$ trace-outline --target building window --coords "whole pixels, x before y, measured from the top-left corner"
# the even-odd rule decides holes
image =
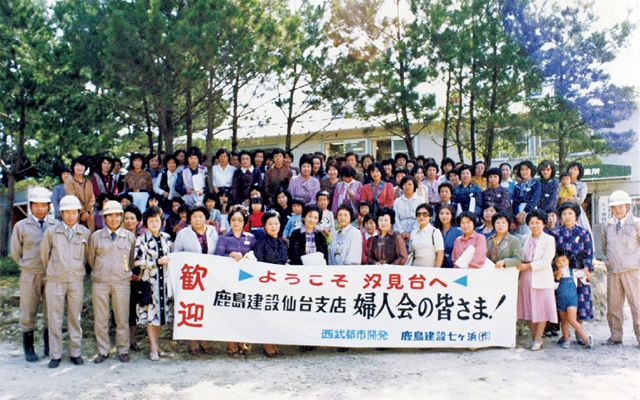
[[[325,142],[324,145],[325,154],[328,156],[342,156],[348,152],[354,152],[359,155],[365,154],[367,149],[367,143],[366,139],[357,139],[355,140],[351,140],[335,141]]]
[[[381,161],[386,158],[390,158],[394,157],[398,153],[407,153],[407,148],[406,144],[403,139],[398,138],[390,139],[386,138],[384,139],[372,139],[371,147],[373,150],[374,156],[377,161]],[[415,142],[414,147],[415,149]]]

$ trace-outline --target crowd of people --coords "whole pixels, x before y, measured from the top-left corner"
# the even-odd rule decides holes
[[[173,320],[173,300],[167,288],[166,268],[172,253],[177,251],[226,256],[239,261],[250,253],[259,261],[284,265],[408,265],[439,268],[516,268],[520,273],[517,304],[517,318],[529,321],[532,330],[531,351],[541,349],[543,335],[552,336],[560,329],[559,345],[570,348],[569,324],[575,329],[577,343],[591,349],[594,339],[585,333],[582,322],[593,318],[590,282],[593,270],[594,244],[590,225],[581,205],[587,193],[582,164],[573,161],[558,177],[553,161],[506,163],[490,169],[480,160],[469,166],[447,158],[440,161],[420,155],[415,160],[402,153],[383,160],[351,152],[339,156],[316,153],[303,155],[295,168],[293,154],[281,149],[231,152],[223,148],[217,151],[210,174],[201,151],[195,147],[170,154],[131,154],[127,173],[122,172],[122,159],[105,156],[79,157],[59,173],[61,183],[52,190],[36,187],[29,196],[31,215],[14,227],[11,244],[12,257],[20,265],[21,323],[26,360],[39,360],[34,349],[35,319],[39,303],[45,303],[44,347],[52,368],[59,366],[62,354],[61,327],[66,299],[70,361],[82,365],[80,350],[83,277],[88,270],[92,279],[92,297],[98,353],[94,363],[106,361],[110,347],[108,331],[111,310],[116,324],[116,345],[120,361],[129,361],[129,350],[141,351],[135,339],[137,326],[146,326],[152,361],[172,354],[159,346],[160,328]],[[622,341],[622,307],[626,298],[632,307],[636,338],[640,341],[640,219],[631,216],[629,195],[619,190],[609,198],[613,216],[604,226],[604,251],[608,258],[608,319],[612,336],[603,343],[617,345]],[[215,353],[207,341],[189,341],[189,350],[194,356]],[[236,358],[251,353],[245,343],[228,342],[227,355]],[[268,358],[283,355],[275,344],[265,344],[263,350]]]

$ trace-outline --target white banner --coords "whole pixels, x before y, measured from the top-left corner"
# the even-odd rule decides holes
[[[284,266],[244,260],[238,263],[233,258],[187,253],[172,253],[169,266],[175,306],[174,340],[184,339],[346,347],[457,347],[470,348],[496,346],[515,347],[516,329],[516,304],[518,273],[517,269],[495,270],[442,269],[400,266]]]

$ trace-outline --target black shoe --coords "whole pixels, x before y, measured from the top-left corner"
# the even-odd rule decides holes
[[[80,357],[70,357],[70,360],[73,364],[78,365],[83,365],[84,363],[83,359],[79,356]]]
[[[30,362],[34,362],[39,360],[39,358],[36,354],[34,350],[34,331],[28,332],[23,332],[23,344],[25,356],[26,361]]]
[[[607,346],[613,346],[622,345],[622,341],[614,340],[610,338],[600,344]]]
[[[343,347],[339,347],[338,349],[337,347],[337,352],[343,353],[348,351],[351,349],[349,348]]]
[[[60,359],[51,359],[48,365],[48,368],[57,368],[59,365],[61,361]]]
[[[133,351],[138,352],[142,350],[142,348],[138,345],[136,344],[138,343],[132,343],[134,344],[130,344],[130,349]]]
[[[108,357],[108,356],[100,354],[98,354],[98,356],[94,359],[94,363],[99,364],[105,361]]]
[[[48,328],[45,328],[43,332],[43,337],[44,353],[45,357],[48,357],[49,355],[49,332]]]
[[[129,362],[130,360],[130,358],[128,354],[126,353],[124,353],[119,355],[119,360],[122,362]]]
[[[302,353],[314,351],[316,348],[316,346],[300,346],[299,349],[300,352]]]

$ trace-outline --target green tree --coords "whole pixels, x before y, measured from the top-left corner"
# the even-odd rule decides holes
[[[3,175],[8,189],[7,204],[3,211],[2,225],[0,229],[0,255],[7,256],[9,247],[9,234],[12,210],[14,206],[16,177],[22,172],[25,161],[25,144],[27,140],[37,138],[43,126],[41,115],[53,78],[47,71],[47,62],[53,57],[52,50],[54,46],[54,30],[47,19],[45,6],[28,0],[14,0],[0,3],[0,66],[0,149]]]
[[[364,63],[366,70],[358,78],[361,90],[354,107],[355,114],[366,120],[373,120],[390,133],[403,139],[406,145],[411,158],[415,157],[413,139],[428,127],[437,116],[435,109],[435,95],[425,93],[425,85],[437,76],[436,62],[432,57],[433,32],[438,31],[443,20],[436,3],[413,1],[410,6],[415,20],[409,22],[400,17],[401,3],[396,1],[396,17],[382,16],[384,2],[377,0],[356,1],[348,0],[342,2],[335,0],[333,4],[332,27],[332,38],[336,44],[346,49],[347,57]]]
[[[543,88],[551,93],[540,99],[528,99],[527,103],[537,124],[532,124],[532,130],[543,139],[555,142],[555,151],[560,169],[564,169],[567,159],[571,153],[591,152],[598,155],[613,151],[623,151],[630,148],[637,135],[628,133],[614,134],[606,131],[614,126],[616,122],[629,118],[635,108],[636,89],[629,87],[617,87],[610,82],[610,77],[605,71],[603,65],[613,60],[627,41],[633,27],[627,20],[605,29],[595,29],[598,19],[589,5],[581,3],[575,6],[543,8],[538,10],[515,1],[511,5],[514,17],[510,32],[526,49],[540,75],[544,78]],[[620,141],[626,141],[625,146],[620,146]]]

